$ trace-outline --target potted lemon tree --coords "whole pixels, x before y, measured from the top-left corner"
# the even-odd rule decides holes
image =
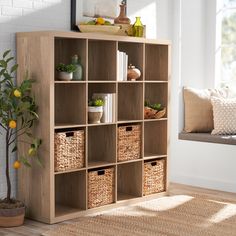
[[[5,145],[5,149],[1,156],[1,166],[5,166],[5,172],[7,189],[6,196],[2,199],[0,199],[0,226],[7,227],[19,226],[24,223],[25,206],[23,202],[17,200],[12,197],[12,188],[10,176],[10,168],[19,169],[22,164],[28,167],[31,167],[31,159],[34,159],[41,163],[39,158],[37,155],[37,151],[42,141],[38,138],[33,137],[32,131],[32,127],[37,120],[38,120],[37,107],[34,96],[32,94],[32,88],[33,80],[29,79],[27,75],[21,84],[16,85],[14,76],[17,70],[18,65],[9,66],[13,63],[14,58],[10,56],[10,50],[5,52],[0,60],[0,134]],[[10,159],[13,153],[17,151],[17,143],[22,142],[29,146],[27,153],[25,155],[19,156],[12,165]]]

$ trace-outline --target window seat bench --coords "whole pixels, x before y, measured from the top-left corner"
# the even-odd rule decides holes
[[[209,133],[189,133],[182,131],[184,132],[179,133],[179,139],[181,140],[198,141],[203,142],[218,143],[223,144],[236,145],[236,135],[212,135]]]

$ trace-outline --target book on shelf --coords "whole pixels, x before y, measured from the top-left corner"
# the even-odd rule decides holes
[[[92,97],[95,98],[99,98],[103,99],[104,103],[103,108],[103,114],[101,120],[102,123],[108,123],[115,122],[116,112],[116,94],[114,93],[94,93]]]
[[[127,77],[128,63],[128,55],[124,52],[118,50],[117,53],[117,80],[120,81],[127,81]]]

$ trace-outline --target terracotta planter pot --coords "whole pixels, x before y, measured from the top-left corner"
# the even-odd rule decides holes
[[[24,221],[25,213],[25,207],[20,207],[22,208],[8,209],[0,209],[0,227],[14,227],[23,225]]]

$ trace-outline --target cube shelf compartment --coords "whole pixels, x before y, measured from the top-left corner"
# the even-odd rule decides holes
[[[114,125],[104,125],[100,126],[94,126],[88,127],[88,167],[94,167],[116,162],[116,126]]]
[[[97,81],[97,80],[106,81],[115,81],[116,79],[116,43],[115,41],[93,40],[88,40],[88,80]]]
[[[29,209],[27,216],[36,220],[51,224],[67,220],[114,207],[156,198],[165,195],[168,190],[167,177],[165,181],[165,188],[162,192],[145,196],[143,187],[145,164],[147,162],[164,158],[166,162],[164,169],[167,176],[168,152],[168,140],[167,131],[168,126],[170,63],[170,40],[152,40],[141,38],[87,34],[71,32],[33,32],[33,33],[17,33],[17,62],[19,66],[17,80],[21,82],[27,70],[37,81],[37,85],[33,86],[34,92],[39,109],[39,115],[40,119],[34,130],[34,135],[41,138],[43,142],[39,154],[44,164],[44,168],[39,168],[36,164],[29,169],[23,167],[18,171],[19,199],[25,202]],[[85,164],[82,168],[67,169],[57,172],[54,165],[55,158],[54,137],[55,132],[72,132],[80,129],[84,130],[85,138]],[[92,97],[94,93],[114,94],[115,99],[113,120],[106,123],[90,124],[88,120],[88,102]],[[136,142],[140,155],[135,151],[132,158],[132,150],[127,146],[123,145],[123,153],[127,153],[125,148],[129,149],[129,158],[118,159],[119,126],[125,126],[129,132],[132,125],[140,125],[140,142]],[[76,53],[80,56],[83,69],[83,81],[59,81],[54,67],[61,62],[68,64]],[[136,81],[118,81],[117,58],[118,50],[127,53],[129,62],[141,70],[142,76]],[[167,114],[161,119],[144,119],[144,100],[154,103],[160,103],[167,108]],[[113,168],[111,182],[107,181],[102,171]],[[18,142],[19,156],[27,151],[26,147]],[[97,191],[103,188],[110,194],[108,200]],[[100,184],[92,197],[89,195],[99,178]],[[91,173],[95,174],[91,180]]]
[[[60,38],[55,38],[55,66],[59,64],[59,63],[70,64],[72,61],[72,56],[77,55],[79,56],[83,69],[83,80],[85,80],[86,72],[86,62],[87,58],[86,51],[86,40],[84,39],[61,38]],[[55,73],[55,80],[57,80],[57,73]]]
[[[60,84],[55,84],[55,126],[76,125],[81,125],[86,124],[86,105],[87,107],[86,100],[86,85],[84,84],[78,84],[64,83],[62,84],[58,83]]]
[[[142,183],[142,164],[144,164],[140,161],[136,162],[119,164],[117,167],[117,199],[118,201],[135,198],[143,196],[142,195],[142,187],[140,183]]]
[[[161,120],[159,121],[145,122],[144,125],[144,157],[151,157],[167,155],[167,120]]]
[[[168,84],[166,83],[146,83],[145,86],[145,101],[147,101],[151,103],[152,104],[156,103],[160,103],[163,107],[168,108]],[[165,119],[167,116],[167,112],[164,117]]]
[[[169,66],[167,62],[168,62],[169,58],[169,47],[168,45],[164,45],[146,44],[145,51],[145,80],[150,81],[168,81],[169,73]]]
[[[119,84],[118,85],[118,120],[120,121],[133,120],[142,120],[143,118],[144,103],[143,98],[143,84],[137,83],[121,83]]]
[[[138,81],[143,80],[143,68],[144,64],[143,62],[144,48],[144,44],[142,43],[135,43],[123,42],[119,42],[118,45],[118,49],[123,52],[125,52],[128,56],[128,65],[132,64],[134,66],[140,70],[141,72],[141,76],[138,80]]]
[[[62,216],[63,214],[67,214],[85,209],[86,209],[86,172],[84,171],[77,171],[79,172],[68,173],[57,175],[55,177],[55,215],[58,216]]]

